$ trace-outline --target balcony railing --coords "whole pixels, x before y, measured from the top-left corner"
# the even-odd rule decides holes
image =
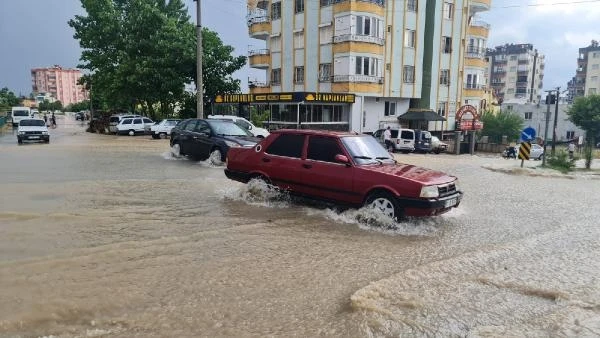
[[[378,83],[383,83],[383,79],[382,77],[363,75],[334,75],[333,80],[335,82],[357,82]]]
[[[250,13],[247,17],[247,25],[250,26],[254,24],[271,22],[270,21],[270,16],[266,13],[260,13],[262,14],[254,13]]]
[[[265,55],[270,55],[270,50],[268,49],[254,49],[248,51],[248,56]]]
[[[483,21],[479,20],[473,20],[472,22],[471,20],[470,26],[475,27],[481,27],[489,30],[491,25]]]
[[[260,88],[266,88],[271,86],[268,83],[263,81],[249,80],[248,83],[248,87],[253,88],[257,87]]]
[[[340,35],[336,36],[333,37],[333,42],[335,43],[348,42],[346,41],[357,42],[363,42],[372,43],[380,45],[384,45],[384,38],[381,38],[368,35],[345,34],[344,35]]]
[[[470,83],[466,82],[468,83],[464,83],[464,87],[465,89],[478,90],[484,90],[486,89],[486,85],[474,83]]]
[[[485,49],[480,47],[472,46],[467,46],[466,56],[470,58],[483,58],[485,55]]]

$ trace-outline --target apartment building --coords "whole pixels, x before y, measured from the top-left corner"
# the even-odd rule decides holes
[[[575,77],[568,83],[568,91],[567,98],[569,102],[572,102],[574,98],[587,95],[600,94],[600,83],[599,79],[600,75],[600,46],[597,40],[592,40],[591,44],[585,48],[580,48],[577,61],[577,69]]]
[[[60,100],[63,106],[83,101],[88,98],[88,94],[81,85],[76,84],[82,75],[80,70],[63,68],[61,66],[55,65],[56,66],[45,68],[37,68],[31,69],[32,85],[33,93],[36,95],[42,93],[50,93],[55,99]]]
[[[489,80],[488,71],[489,67],[486,55],[487,47],[487,41],[489,34],[490,25],[477,17],[477,8],[471,5],[466,39],[467,45],[465,53],[464,76],[463,81],[464,85],[463,98],[463,103],[473,106],[480,112],[490,109],[493,99],[492,91],[489,85]]]
[[[487,67],[483,58],[489,25],[473,19],[478,12],[489,10],[492,0],[269,0],[248,0],[248,28],[254,45],[249,52],[249,63],[252,68],[264,70],[264,78],[249,82],[250,93],[238,95],[218,95],[214,103],[250,104],[258,110],[269,110],[271,125],[275,127],[295,126],[371,132],[388,125],[393,125],[434,130],[453,130],[455,125],[455,112],[465,102],[480,105]],[[467,45],[471,49],[466,59]]]
[[[486,54],[489,61],[490,84],[500,102],[521,103],[539,103],[543,92],[543,79],[545,63],[544,56],[535,49],[532,44],[507,44],[502,46],[498,46],[493,49],[488,49]]]

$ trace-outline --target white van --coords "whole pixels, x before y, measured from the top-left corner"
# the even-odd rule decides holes
[[[395,142],[395,150],[403,152],[413,152],[415,149],[415,131],[412,129],[398,129],[398,136]]]
[[[254,136],[260,138],[266,138],[270,133],[266,129],[257,127],[247,120],[245,118],[231,115],[209,115],[208,118],[211,119],[232,120],[236,124],[249,132]]]
[[[14,128],[18,127],[20,121],[24,119],[28,119],[32,117],[31,110],[29,107],[12,107],[11,117],[12,119],[12,124]]]

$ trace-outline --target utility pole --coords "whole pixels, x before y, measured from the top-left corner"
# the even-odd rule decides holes
[[[546,101],[547,109],[545,117],[546,119],[545,124],[544,139],[544,156],[542,157],[543,163],[542,161],[542,166],[545,166],[546,162],[546,158],[547,150],[546,152],[547,145],[548,131],[550,115],[550,106],[552,103],[552,90],[548,90],[550,91],[546,91],[547,93]]]
[[[201,0],[193,0],[197,2],[197,23],[196,27],[197,43],[197,63],[196,67],[197,75],[196,87],[197,93],[196,92],[197,99],[197,118],[203,118],[203,90],[202,67],[202,58],[203,54],[202,37],[201,14]]]
[[[553,129],[553,141],[551,149],[551,156],[555,156],[556,141],[557,137],[556,131],[557,127],[558,111],[559,107],[560,87],[557,87],[556,90],[555,114],[554,118]]]

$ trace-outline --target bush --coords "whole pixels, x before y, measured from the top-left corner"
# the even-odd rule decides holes
[[[548,167],[559,171],[564,174],[568,173],[570,171],[575,167],[575,163],[576,159],[575,156],[573,159],[569,159],[569,156],[567,152],[563,150],[560,150],[556,152],[555,156],[548,157],[547,162]]]

